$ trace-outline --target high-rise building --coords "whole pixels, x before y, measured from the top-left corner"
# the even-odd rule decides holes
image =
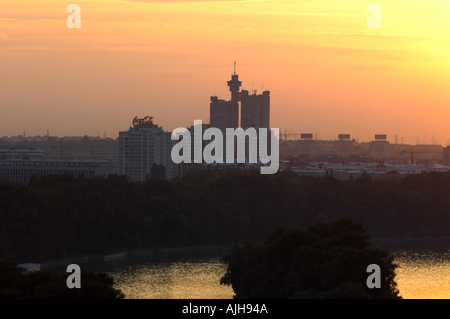
[[[192,162],[195,162],[195,153],[201,154],[202,162],[203,163],[204,162],[203,157],[203,153],[206,146],[207,145],[211,142],[211,140],[203,139],[204,132],[211,126],[207,124],[202,124],[200,125],[194,125],[189,128],[188,129],[191,136],[191,158]],[[201,131],[201,143],[199,143],[199,144],[195,142],[195,130],[196,126],[198,129],[200,133]]]
[[[250,95],[247,90],[243,90],[241,96],[241,127],[245,129],[252,126],[256,127],[265,128],[270,128],[270,91],[265,91],[258,96],[254,90],[254,94]]]
[[[227,82],[229,89],[231,93],[230,108],[230,129],[231,127],[235,128],[239,127],[239,106],[238,101],[239,103],[240,91],[239,93],[240,87],[242,82],[238,80],[238,75],[234,74],[233,76],[232,74],[232,80]]]
[[[221,129],[224,133],[228,127],[235,129],[239,127],[246,129],[250,127],[266,128],[270,130],[270,91],[265,91],[259,95],[256,94],[256,90],[251,96],[247,90],[239,91],[242,83],[238,78],[238,76],[234,73],[231,80],[227,82],[231,95],[231,100],[227,101],[211,95],[210,112],[210,123],[211,127],[215,127]],[[241,104],[241,117],[239,120],[239,101]]]
[[[210,111],[210,123],[212,127],[219,128],[222,132],[226,132],[226,128],[237,128],[238,126],[237,124],[232,122],[231,117],[232,105],[231,101],[227,101],[219,99],[215,96],[211,96]]]
[[[173,143],[171,139],[172,132],[165,132],[162,127],[152,123],[152,117],[147,117],[143,119],[133,119],[133,126],[127,131],[123,132],[119,132],[119,170],[120,174],[129,176],[133,181],[144,181],[147,177],[151,178],[151,170],[154,163],[165,166],[166,178],[170,179],[177,175],[177,166],[172,162],[171,154]]]

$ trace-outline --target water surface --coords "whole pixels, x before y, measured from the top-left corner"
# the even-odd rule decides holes
[[[172,262],[168,263],[152,263],[140,265],[136,265],[120,268],[111,273],[114,277],[116,281],[116,288],[120,288],[127,298],[134,299],[229,299],[233,297],[234,293],[230,286],[220,285],[220,279],[226,271],[226,266],[221,262],[219,258],[206,258],[204,259]]]
[[[220,257],[193,259],[193,260],[186,259],[180,260],[154,263],[150,262],[139,263],[115,268],[108,272],[114,276],[117,288],[121,289],[128,299],[232,299],[234,292],[230,286],[220,285],[220,279],[226,271],[226,266],[221,261]],[[396,280],[402,297],[406,299],[450,299],[450,252],[435,252],[427,250],[419,251],[398,251],[392,252],[398,265]]]
[[[450,252],[436,252],[425,250],[423,251],[404,251],[392,252],[395,257],[395,261],[400,267],[397,271],[396,281],[402,297],[406,299],[450,299]]]

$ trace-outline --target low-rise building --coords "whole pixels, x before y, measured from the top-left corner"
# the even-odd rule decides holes
[[[389,141],[383,140],[379,140],[377,141],[373,141],[370,143],[369,150],[369,156],[375,159],[389,159],[390,157],[390,145]]]
[[[450,166],[450,146],[448,146],[443,149],[444,165],[449,166]]]
[[[55,175],[66,174],[71,174],[78,177],[82,176],[87,177],[91,177],[101,175],[106,176],[112,173],[112,168],[107,161],[100,162],[98,161],[57,161],[35,160],[0,160],[0,180],[9,180],[13,182],[28,184],[33,176]]]

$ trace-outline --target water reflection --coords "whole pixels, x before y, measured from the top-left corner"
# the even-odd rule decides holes
[[[157,263],[139,263],[108,270],[115,278],[117,288],[121,289],[128,299],[231,299],[234,293],[231,287],[220,285],[220,279],[226,271],[225,265],[221,261],[220,257],[180,261],[176,261]],[[450,299],[450,252],[416,251],[399,251],[391,252],[395,256],[395,261],[400,267],[397,271],[396,279],[400,293],[405,299]]]
[[[226,271],[225,265],[218,258],[191,260],[187,262],[178,262],[137,265],[120,268],[110,273],[115,277],[116,283],[116,287],[122,290],[127,299],[229,299],[233,297],[234,293],[231,287],[220,285],[220,279]]]
[[[450,252],[439,253],[431,251],[399,251],[393,253],[396,262],[400,267],[397,271],[397,275],[396,279],[400,293],[404,299],[450,299]]]

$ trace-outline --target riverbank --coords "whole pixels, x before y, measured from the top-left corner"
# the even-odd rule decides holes
[[[401,238],[375,238],[371,239],[372,247],[383,249],[387,249],[392,251],[405,250],[430,250],[439,251],[443,252],[450,251],[450,237],[403,237]]]
[[[156,259],[182,254],[198,254],[217,253],[217,255],[224,255],[233,247],[237,244],[230,244],[228,245],[202,246],[186,247],[180,247],[152,250],[134,250],[105,255],[98,254],[96,255],[79,255],[58,260],[54,260],[41,263],[41,270],[51,270],[54,268],[59,268],[70,264],[103,263],[114,262],[112,261],[129,260],[143,258],[149,258],[153,257]]]
[[[156,259],[169,258],[178,255],[209,254],[214,253],[219,256],[223,256],[233,247],[242,243],[235,244],[208,246],[180,247],[152,250],[134,250],[105,255],[80,255],[59,260],[54,260],[41,263],[41,270],[50,270],[54,268],[60,268],[72,264],[88,264],[109,263],[122,260],[130,260],[144,258]],[[407,250],[431,250],[444,252],[450,250],[450,237],[406,237],[402,238],[375,238],[371,239],[372,247],[376,248],[385,249],[392,251]]]

